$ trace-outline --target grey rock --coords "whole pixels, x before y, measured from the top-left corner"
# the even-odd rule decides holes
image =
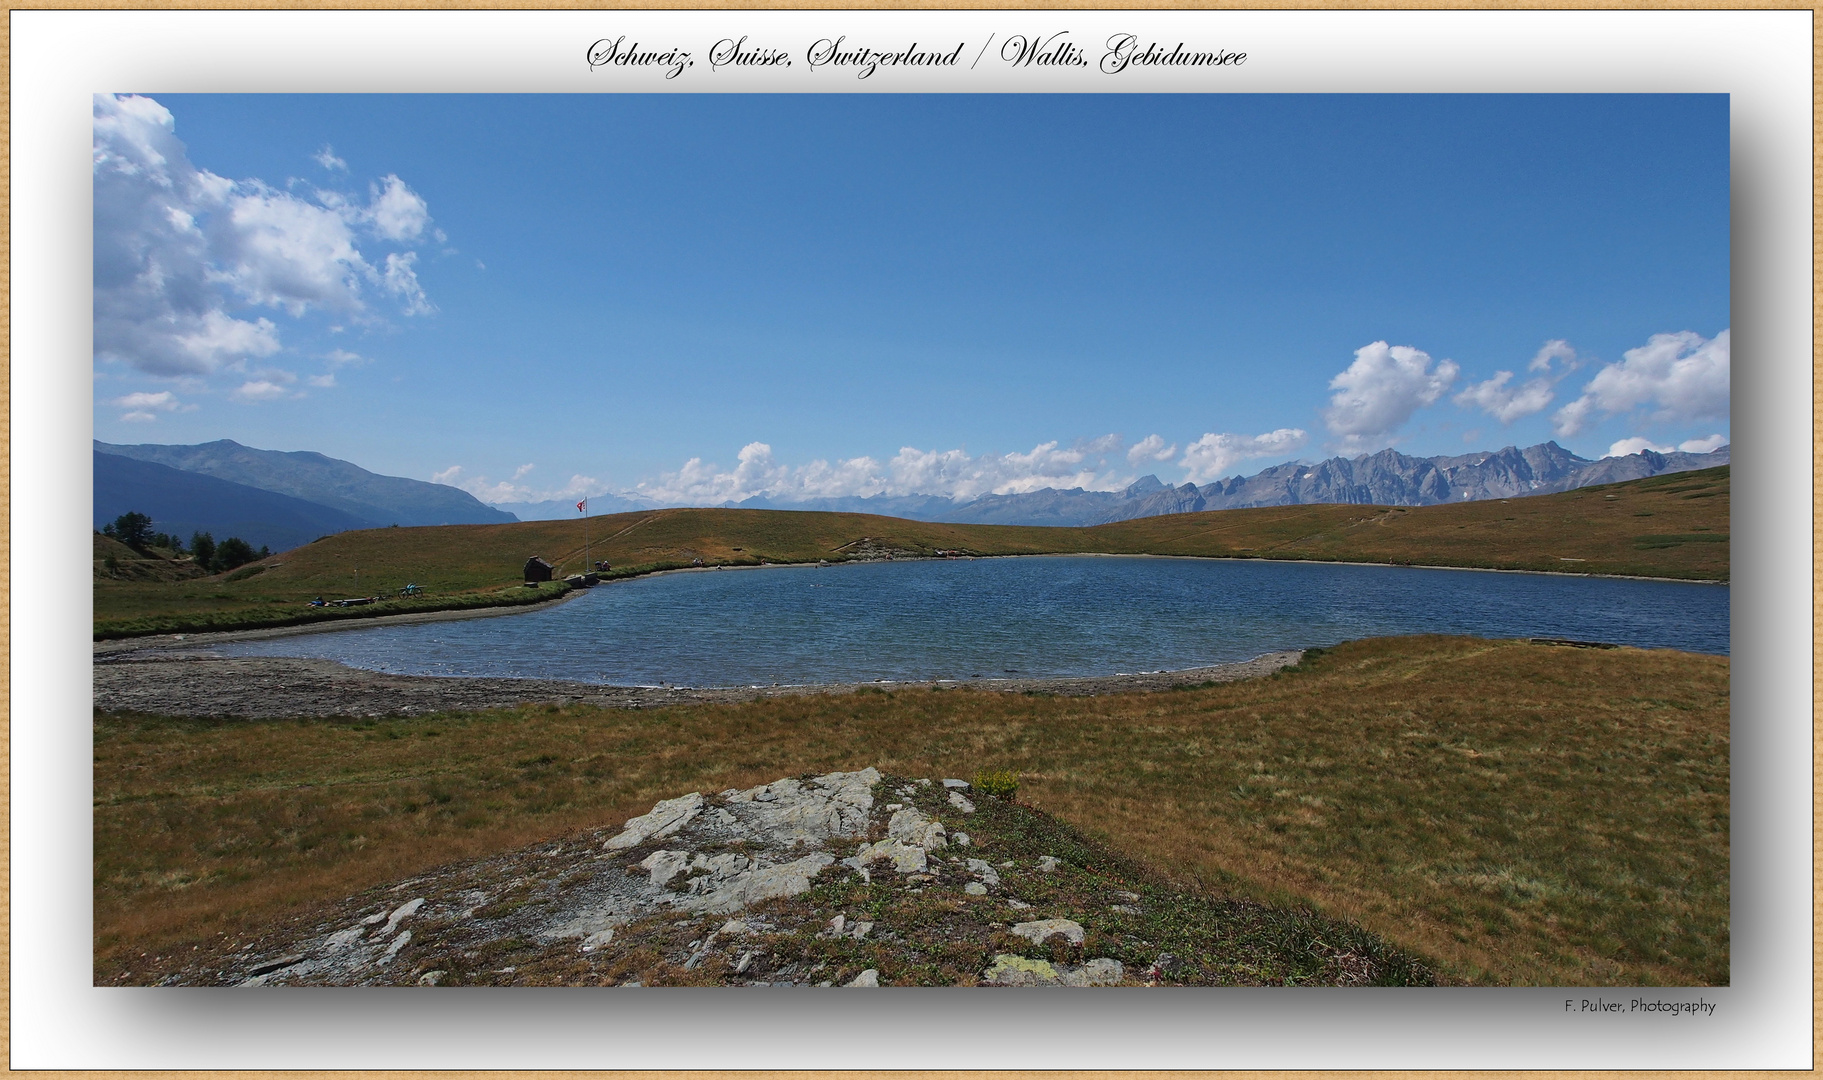
[[[971,846],[972,842],[972,838],[966,832],[958,831],[952,835],[951,839],[956,846],[965,848]]]
[[[944,826],[927,818],[922,812],[913,807],[895,812],[888,823],[888,836],[908,844],[916,845],[928,851],[943,848],[947,843]]]
[[[1050,873],[1056,870],[1061,863],[1060,860],[1055,857],[1047,855],[1039,858],[1037,866],[1041,873]]]
[[[263,962],[246,970],[249,976],[258,976],[263,975],[296,965],[305,959],[304,954],[291,954]]]
[[[983,896],[987,894],[988,890],[987,886],[980,882],[972,881],[966,884],[964,889],[967,894],[975,896]]]
[[[660,850],[652,853],[638,865],[649,872],[650,883],[655,887],[664,887],[673,877],[688,870],[692,853],[684,851]]]
[[[968,790],[971,786],[970,782],[959,779],[943,779],[942,784],[946,789],[964,790]]]
[[[743,872],[705,896],[684,900],[679,906],[685,910],[698,910],[714,914],[729,914],[765,899],[791,896],[809,890],[812,878],[836,860],[825,852],[815,852],[788,863]]]
[[[627,821],[621,833],[605,842],[603,846],[608,850],[619,850],[634,847],[649,840],[669,836],[680,830],[701,812],[705,800],[700,793],[694,792],[676,799],[661,801],[649,813]]]
[[[956,791],[949,791],[947,798],[949,803],[966,814],[971,814],[975,812],[975,805],[969,800]]]
[[[420,976],[417,982],[419,986],[432,987],[437,986],[448,973],[446,969],[440,969],[427,972]]]
[[[1010,930],[1014,935],[1026,938],[1036,944],[1042,944],[1051,937],[1061,936],[1071,945],[1081,945],[1085,936],[1084,928],[1077,922],[1065,919],[1054,918],[1021,923],[1014,926]]]
[[[848,987],[879,987],[879,970],[869,968],[863,971],[852,980],[844,985]]]
[[[376,936],[380,938],[384,938],[392,934],[400,924],[414,915],[426,902],[424,898],[416,898],[400,906],[391,912],[382,930]]]
[[[997,871],[992,865],[981,859],[970,858],[966,861],[969,871],[979,877],[986,885],[993,886],[1000,884],[1000,877]]]

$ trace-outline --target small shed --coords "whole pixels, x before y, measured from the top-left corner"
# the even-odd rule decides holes
[[[527,560],[524,569],[524,579],[525,583],[546,582],[553,580],[554,567],[540,557],[534,556]]]

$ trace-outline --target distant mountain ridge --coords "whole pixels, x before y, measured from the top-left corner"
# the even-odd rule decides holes
[[[512,513],[487,506],[468,493],[452,486],[372,473],[348,462],[310,451],[286,452],[255,449],[227,439],[196,445],[118,445],[94,442],[96,452],[149,462],[311,502],[376,525],[425,525],[506,523],[518,520]]]
[[[1356,458],[1335,457],[1310,465],[1289,461],[1248,477],[1236,476],[1206,484],[1170,487],[1147,475],[1120,492],[1046,489],[1022,494],[990,495],[964,501],[924,495],[829,498],[789,502],[758,497],[726,505],[757,508],[861,512],[948,523],[1084,526],[1176,513],[1301,504],[1356,504],[1418,506],[1559,492],[1589,486],[1730,464],[1729,446],[1706,454],[1644,452],[1595,460],[1579,457],[1551,441],[1522,449],[1510,446],[1497,451],[1422,458],[1407,456],[1390,448]]]
[[[193,533],[208,532],[218,541],[237,536],[256,548],[265,546],[281,552],[335,532],[376,527],[376,523],[333,508],[293,497],[151,462],[97,451],[93,455],[93,516],[96,529],[131,511],[151,516],[154,530],[177,536],[187,544]]]

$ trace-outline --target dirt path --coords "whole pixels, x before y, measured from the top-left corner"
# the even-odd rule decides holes
[[[235,658],[143,648],[129,652],[96,655],[93,671],[93,707],[105,711],[140,711],[167,715],[265,717],[410,715],[442,711],[496,708],[531,702],[573,702],[620,708],[650,708],[689,702],[732,702],[784,695],[852,693],[862,688],[923,689],[932,683],[870,683],[751,688],[617,687],[555,680],[412,676],[370,672],[323,660],[280,658]],[[1074,696],[1162,690],[1189,683],[1237,680],[1265,675],[1297,662],[1302,652],[1285,650],[1242,662],[1171,672],[1081,678],[964,680],[934,684],[1000,692],[1043,692]]]

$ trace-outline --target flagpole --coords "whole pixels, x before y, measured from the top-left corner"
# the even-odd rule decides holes
[[[590,573],[593,565],[589,562],[589,550],[587,497],[578,503],[578,507],[584,514],[585,550],[585,562],[584,573]]]

